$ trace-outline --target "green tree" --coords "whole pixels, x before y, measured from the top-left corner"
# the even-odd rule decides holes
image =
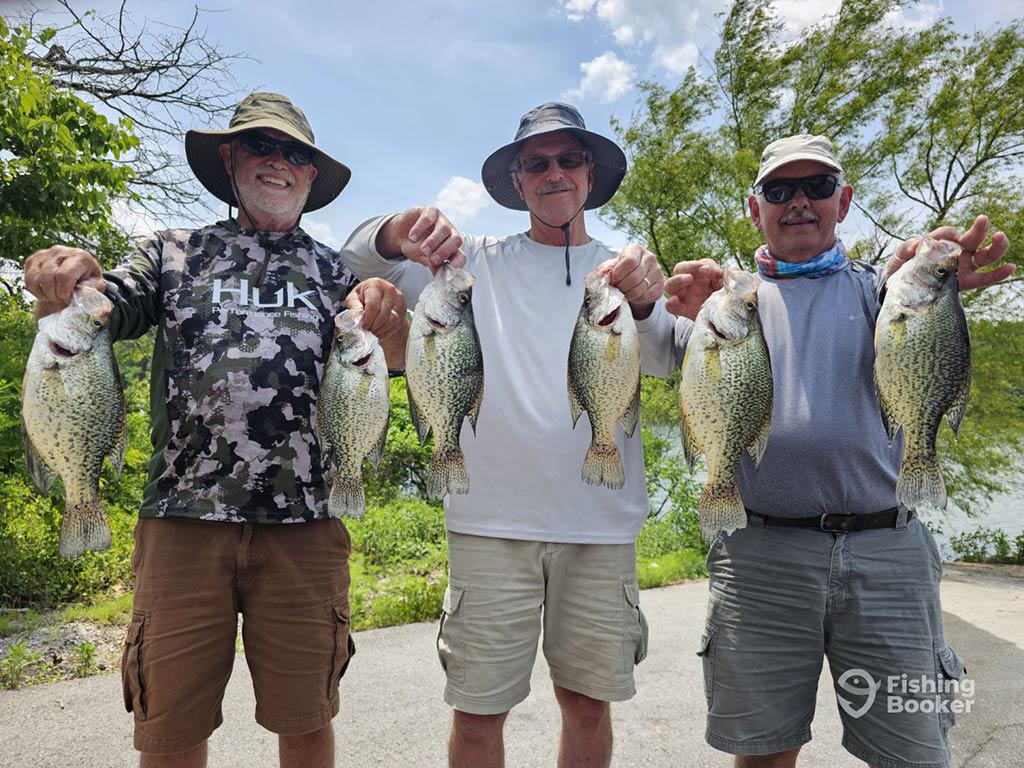
[[[1011,238],[1010,260],[1020,263],[1024,218],[1024,21],[968,36],[957,32],[948,18],[921,29],[894,26],[891,13],[914,5],[904,0],[843,0],[838,10],[793,38],[787,36],[769,0],[735,0],[721,18],[718,48],[702,67],[689,70],[673,90],[654,83],[639,83],[644,102],[628,123],[615,126],[630,159],[630,170],[618,194],[601,212],[618,228],[649,245],[667,273],[679,261],[709,257],[729,266],[753,269],[753,252],[762,239],[749,220],[746,204],[762,148],[773,139],[798,132],[823,133],[832,138],[854,193],[854,204],[871,229],[856,241],[842,231],[854,256],[877,263],[906,238],[947,223],[964,229],[982,212]],[[963,296],[971,314],[975,348],[974,392],[958,443],[944,429],[940,451],[954,500],[970,508],[1000,488],[999,478],[1016,466],[1024,449],[1018,436],[1024,423],[1024,398],[1014,366],[1021,358],[1012,338],[1021,331],[1020,290],[1024,277],[1017,277],[1007,286]]]
[[[31,40],[27,28],[11,28],[0,18],[0,72],[5,86],[0,91],[0,254],[21,264],[24,258],[38,248],[60,241],[86,246],[98,252],[122,253],[126,245],[120,232],[110,221],[111,202],[127,193],[132,171],[115,163],[118,157],[138,145],[129,119],[113,123],[72,92],[55,87],[46,73],[38,71],[25,52]]]

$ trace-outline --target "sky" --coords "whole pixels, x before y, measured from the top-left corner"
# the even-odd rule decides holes
[[[263,89],[285,94],[308,115],[320,148],[353,169],[352,179],[338,201],[303,218],[303,226],[316,238],[338,248],[359,223],[374,215],[426,204],[438,204],[465,233],[503,235],[527,230],[528,215],[499,207],[480,184],[480,166],[491,152],[512,140],[521,114],[546,101],[565,100],[577,105],[590,129],[614,139],[612,117],[626,124],[639,107],[637,81],[653,80],[673,88],[686,68],[712,56],[717,39],[718,19],[728,4],[706,0],[521,0],[515,2],[375,0],[369,1],[204,0],[200,20],[206,39],[222,52],[248,54],[232,68],[241,93]],[[1003,0],[923,0],[899,22],[924,26],[943,16],[952,16],[966,33],[1010,20]],[[134,24],[185,26],[191,18],[193,5],[162,0],[126,0]],[[839,0],[776,0],[779,17],[793,33],[839,7]],[[141,230],[206,223],[224,215],[227,208],[211,198],[205,221],[137,221]],[[591,235],[616,248],[628,241],[588,211],[587,228]],[[93,0],[73,7],[94,8],[101,14],[116,12],[120,0]],[[194,125],[198,128],[222,128],[226,125]]]

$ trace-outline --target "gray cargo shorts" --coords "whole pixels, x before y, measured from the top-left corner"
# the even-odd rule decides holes
[[[792,749],[809,741],[823,657],[828,656],[844,730],[843,746],[856,757],[881,768],[947,768],[951,764],[947,736],[961,702],[956,700],[964,668],[960,657],[944,642],[940,603],[941,558],[929,530],[916,519],[903,527],[847,533],[756,525],[753,520],[748,527],[714,540],[708,555],[710,587],[706,629],[700,643],[708,711],[706,741],[718,750],[739,755],[764,755]]]

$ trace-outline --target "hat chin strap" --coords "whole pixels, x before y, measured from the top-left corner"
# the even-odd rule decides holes
[[[246,216],[250,224],[255,230],[258,243],[264,252],[264,258],[259,271],[254,282],[256,287],[261,287],[268,267],[272,244],[266,232],[258,228],[254,219],[245,205],[236,182],[236,164],[234,148],[232,146],[231,157],[231,168],[230,181],[233,192],[240,209]],[[301,210],[292,229],[297,228],[301,220],[302,213]],[[229,218],[231,207],[229,203]]]
[[[566,285],[571,286],[571,279],[569,253],[570,241],[570,226],[573,221],[583,210],[586,203],[586,197],[583,203],[573,215],[566,222],[561,225],[554,225],[545,221],[538,215],[532,212],[530,213],[546,226],[553,229],[558,228],[562,230],[565,244],[565,251]]]

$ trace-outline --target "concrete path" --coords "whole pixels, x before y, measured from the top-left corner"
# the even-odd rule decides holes
[[[440,698],[444,680],[434,652],[435,625],[420,624],[356,634],[358,653],[342,683],[343,709],[336,721],[338,768],[387,767],[444,768],[450,711]],[[947,566],[943,587],[947,640],[964,658],[976,690],[970,714],[962,714],[952,736],[956,768],[1001,768],[1024,765],[1024,568]],[[700,663],[695,654],[704,619],[707,583],[698,582],[642,592],[642,604],[651,626],[650,656],[637,670],[638,697],[612,708],[616,741],[613,765],[619,768],[727,768],[732,760],[708,747],[703,740],[705,708]],[[21,768],[126,767],[136,765],[131,743],[131,718],[122,708],[119,675],[104,676],[0,693],[0,766]],[[251,683],[243,655],[239,655],[224,704],[225,722],[210,742],[210,768],[277,766],[276,738],[255,724]],[[508,768],[555,766],[559,715],[542,658],[533,677],[533,695],[511,713],[505,730]],[[863,765],[840,747],[840,726],[831,679],[826,671],[821,679],[813,741],[802,751],[801,768],[850,768]]]

